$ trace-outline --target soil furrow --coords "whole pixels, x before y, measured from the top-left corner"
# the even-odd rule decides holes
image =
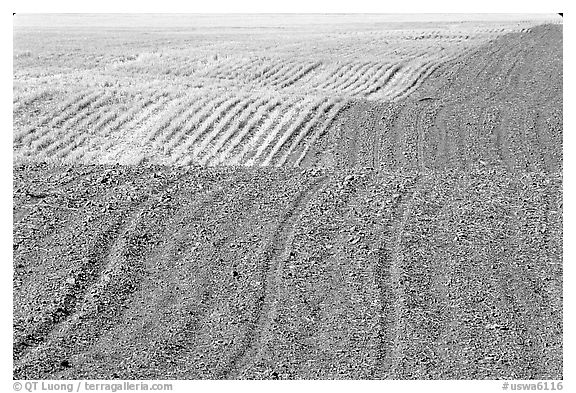
[[[270,314],[275,306],[276,298],[275,294],[281,280],[280,273],[283,264],[289,258],[298,220],[306,206],[313,197],[326,181],[327,177],[319,177],[311,182],[296,198],[292,206],[285,215],[275,232],[272,242],[267,251],[263,264],[262,292],[258,301],[258,310],[256,318],[248,332],[242,349],[233,357],[229,369],[224,372],[223,377],[235,379],[241,375],[243,369],[256,359],[260,350],[262,336],[266,334],[270,321]]]

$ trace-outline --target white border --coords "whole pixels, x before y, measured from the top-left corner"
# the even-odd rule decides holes
[[[290,0],[278,2],[259,0],[246,1],[220,0],[182,2],[173,0],[120,2],[111,0],[100,0],[95,2],[63,1],[36,1],[14,2],[1,14],[2,42],[2,52],[5,56],[2,62],[2,137],[2,150],[0,172],[5,191],[1,194],[2,200],[2,253],[6,256],[3,261],[2,301],[3,321],[1,325],[4,348],[1,366],[3,391],[12,391],[12,357],[11,353],[12,333],[12,192],[12,147],[12,12],[24,13],[65,12],[98,13],[106,12],[193,13],[425,13],[468,13],[472,12],[495,13],[537,13],[564,12],[564,43],[574,36],[569,1],[539,1],[507,2],[492,0],[484,0],[479,2],[445,1],[427,2],[423,1],[401,2],[357,0]],[[391,391],[500,392],[502,383],[498,381],[292,381],[278,382],[175,381],[175,391],[210,391],[224,389],[238,391],[280,391],[328,389],[333,392],[355,390],[380,392]],[[573,260],[574,253],[570,240],[573,233],[574,213],[573,203],[564,207],[564,332],[569,333],[574,330],[572,306],[574,300],[573,279],[574,275]],[[564,150],[573,153],[575,145],[570,108],[573,77],[568,71],[564,76]],[[573,377],[574,363],[570,354],[574,352],[574,340],[571,334],[565,334],[564,347],[564,391],[576,390]],[[569,154],[564,156],[564,200],[569,201],[574,200],[574,158]],[[573,50],[565,43],[564,48],[565,70],[574,69]]]

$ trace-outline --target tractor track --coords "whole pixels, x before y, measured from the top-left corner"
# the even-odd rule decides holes
[[[281,284],[280,271],[284,262],[289,258],[298,220],[306,206],[327,180],[326,176],[316,179],[303,191],[299,193],[288,212],[287,212],[277,228],[263,262],[265,275],[262,282],[262,294],[259,299],[256,318],[240,351],[233,357],[229,369],[224,372],[222,376],[226,378],[236,379],[251,362],[255,360],[262,346],[262,338],[268,329],[276,298],[276,292]]]

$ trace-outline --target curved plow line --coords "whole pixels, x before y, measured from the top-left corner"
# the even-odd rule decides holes
[[[83,150],[82,148],[89,137],[87,134],[80,134],[77,138],[65,147],[66,148],[61,149],[55,159],[71,163],[80,163],[82,156],[80,152]]]
[[[206,157],[206,149],[215,139],[218,135],[225,134],[227,129],[230,128],[230,124],[232,123],[233,119],[240,115],[241,117],[244,112],[249,112],[245,110],[255,103],[256,99],[252,97],[244,97],[233,109],[227,112],[225,116],[214,124],[210,132],[205,137],[193,150],[193,155],[198,160],[201,156],[205,156],[200,162],[202,165],[208,157]]]
[[[168,100],[168,93],[162,92],[153,104],[149,105],[146,109],[140,112],[130,123],[121,134],[119,138],[109,139],[106,144],[108,153],[102,158],[110,161],[115,162],[121,158],[125,151],[122,147],[129,140],[133,137],[137,130],[142,128],[142,125],[146,123],[155,113],[158,113]]]
[[[261,60],[259,57],[251,57],[241,68],[236,70],[236,71],[239,75],[246,76],[251,75],[254,71],[254,69],[259,67]]]
[[[387,71],[391,69],[392,65],[388,63],[380,64],[376,66],[377,68],[375,72],[367,78],[360,84],[358,85],[349,92],[353,95],[358,95],[360,94],[365,95],[367,90],[369,90],[371,86],[375,85],[379,80]]]
[[[318,89],[318,86],[326,81],[332,74],[333,70],[331,70],[330,65],[325,63],[321,63],[320,68],[317,73],[311,72],[308,77],[298,83],[299,87],[311,90]]]
[[[80,134],[76,134],[73,138],[69,138],[66,144],[60,147],[57,152],[53,155],[56,159],[60,160],[64,160],[69,157],[70,153],[80,148],[89,137],[89,134],[84,133]],[[80,156],[77,153],[76,156]]]
[[[153,150],[154,145],[151,141],[153,136],[157,131],[157,125],[161,120],[165,118],[167,113],[171,113],[180,103],[180,99],[186,92],[180,92],[175,95],[169,94],[163,100],[161,107],[154,109],[151,115],[146,118],[144,122],[140,123],[137,129],[133,132],[127,135],[123,142],[124,150],[124,154],[118,156],[119,162],[140,164],[143,160],[155,156],[149,151]]]
[[[233,156],[229,161],[230,165],[235,165],[240,164],[248,158],[247,155],[253,151],[258,144],[261,137],[266,130],[272,129],[276,123],[282,111],[282,102],[276,99],[275,104],[270,107],[270,112],[264,112],[261,119],[256,118],[253,126],[255,131],[253,135],[246,137],[245,135],[242,139],[246,139],[246,142],[241,149],[238,141],[238,148],[236,153],[232,152]]]
[[[105,104],[111,105],[112,100],[115,95],[115,92],[107,92],[104,96],[100,98],[92,105],[90,114],[82,119],[77,118],[80,124],[75,124],[68,128],[65,136],[66,138],[59,141],[59,143],[45,149],[46,156],[55,155],[57,158],[60,157],[59,151],[63,150],[69,145],[73,144],[74,142],[79,136],[87,134],[87,129],[89,129],[91,124],[102,116],[101,107]]]
[[[363,92],[363,95],[367,97],[371,95],[375,95],[379,91],[384,88],[401,68],[401,65],[397,64],[398,65],[388,65],[383,69],[385,74],[380,77],[376,77],[376,83]]]
[[[217,158],[215,155],[213,161],[216,164],[222,164],[229,158],[234,157],[235,151],[236,149],[251,129],[253,129],[257,124],[261,122],[266,115],[277,106],[280,105],[280,101],[277,99],[267,101],[266,105],[259,107],[257,111],[240,131],[236,134],[232,140],[224,150]],[[218,152],[215,151],[214,155]],[[227,161],[233,161],[232,159]]]
[[[208,70],[205,75],[210,78],[224,78],[226,74],[228,74],[232,70],[239,67],[238,63],[228,58],[224,58],[214,65],[205,65]]]
[[[325,99],[323,98],[317,100],[309,105],[303,110],[300,111],[299,116],[280,137],[274,146],[271,150],[266,158],[261,165],[264,166],[269,166],[272,161],[274,157],[292,137],[295,131],[299,129],[313,118],[312,114],[317,110]]]
[[[87,132],[91,128],[91,124],[105,116],[106,111],[101,108],[109,108],[115,105],[114,99],[116,92],[112,92],[107,94],[103,102],[108,104],[98,109],[98,112],[93,113],[82,122],[77,128],[80,130],[85,130],[85,132],[70,132],[66,141],[54,152],[57,159],[61,159],[72,158],[71,162],[76,162],[73,160],[80,160],[85,154],[87,149],[83,142],[91,142],[90,140],[93,135],[93,132]],[[76,149],[82,146],[82,149]],[[71,157],[69,156],[73,153]]]
[[[163,146],[169,154],[176,143],[177,144],[183,137],[182,133],[177,133],[182,130],[188,120],[195,115],[197,115],[199,110],[211,100],[215,98],[212,96],[206,96],[199,99],[197,97],[193,97],[186,102],[185,109],[180,116],[173,120],[165,132],[157,139],[156,143],[160,146]]]
[[[234,79],[234,75],[254,61],[255,60],[248,60],[244,59],[240,62],[236,59],[229,59],[230,66],[224,68],[217,74],[216,78],[227,79]]]
[[[261,74],[255,81],[255,82],[260,84],[264,84],[268,77],[274,74],[282,67],[282,63],[280,63],[274,62],[276,63],[271,63],[271,65],[265,67],[270,67],[262,73]]]
[[[152,103],[148,98],[144,98],[141,93],[134,96],[136,102],[132,107],[121,115],[118,115],[118,109],[116,108],[94,127],[94,137],[85,150],[82,155],[82,158],[86,156],[85,160],[89,161],[96,157],[97,152],[102,151],[103,146],[109,142],[108,136],[113,132],[111,131],[120,127],[132,119],[140,108],[144,107]],[[99,149],[92,149],[104,139],[104,143],[99,146]]]
[[[223,96],[210,97],[204,100],[198,102],[186,113],[184,118],[179,123],[174,125],[174,134],[171,140],[167,142],[167,148],[170,154],[174,153],[175,149],[179,150],[181,147],[176,148],[186,137],[189,131],[191,131],[206,118],[220,105],[232,97],[231,93]]]
[[[145,138],[143,140],[145,144],[152,143],[156,140],[158,135],[164,131],[178,115],[179,115],[185,110],[185,106],[183,105],[182,100],[186,93],[185,91],[179,91],[173,98],[169,98],[169,103],[167,104],[165,109],[161,111],[162,114],[157,121],[154,122],[154,127],[151,127]]]
[[[151,105],[137,117],[137,119],[131,127],[127,127],[126,132],[122,133],[121,138],[117,139],[118,143],[111,146],[114,154],[108,154],[106,158],[111,159],[115,162],[119,162],[124,159],[132,153],[135,153],[139,147],[140,151],[143,145],[142,142],[146,135],[150,130],[157,116],[159,116],[172,101],[171,94],[163,92],[157,102]]]
[[[167,92],[159,90],[155,93],[153,97],[148,100],[147,105],[139,110],[139,115],[129,123],[126,128],[127,131],[136,129],[140,128],[141,124],[147,121],[150,115],[157,112],[162,110],[162,108],[170,98],[171,94]]]
[[[305,79],[299,84],[305,88],[313,89],[330,75],[330,70],[329,64],[321,61],[319,67],[314,72],[310,73],[310,76]]]
[[[152,95],[151,97],[147,97],[136,105],[132,106],[126,113],[122,115],[112,124],[102,130],[101,135],[110,140],[113,134],[118,132],[121,127],[124,127],[128,130],[134,127],[134,123],[138,123],[140,117],[152,106],[158,105],[158,100],[161,99],[164,93],[160,90],[151,91]]]
[[[114,108],[117,110],[111,111],[110,111],[104,116],[94,125],[93,130],[94,128],[94,133],[96,133],[107,125],[111,122],[115,120],[118,116],[117,108]]]
[[[244,81],[252,83],[259,75],[261,67],[261,59],[259,58],[255,58],[249,65],[242,70],[242,78]]]
[[[368,66],[364,68],[358,78],[347,86],[342,89],[344,93],[350,94],[355,91],[357,87],[362,85],[376,74],[379,68],[379,64],[370,62]]]
[[[428,63],[423,63],[416,66],[409,66],[405,68],[405,72],[401,74],[399,78],[397,78],[395,84],[390,84],[389,88],[386,92],[380,99],[387,100],[392,100],[396,97],[400,95],[404,92],[411,87],[414,82],[429,65]]]
[[[148,126],[140,127],[145,134],[138,138],[138,141],[141,146],[147,146],[154,145],[153,140],[157,134],[163,131],[164,129],[176,115],[175,112],[182,111],[183,107],[181,103],[181,99],[187,93],[181,91],[171,98],[168,96],[164,107],[157,111],[152,120],[147,120]]]
[[[172,138],[173,134],[177,131],[178,127],[182,125],[186,118],[190,116],[201,104],[209,99],[208,95],[202,99],[194,95],[188,95],[185,101],[182,102],[178,110],[174,112],[174,117],[170,119],[166,119],[166,122],[162,125],[166,127],[154,139],[154,143],[159,147],[163,147],[168,140]]]
[[[357,78],[360,71],[365,65],[365,63],[355,62],[354,61],[355,65],[340,78],[331,86],[330,85],[330,90],[337,92],[340,92],[342,86],[347,85],[350,81],[354,81],[356,77]]]
[[[237,104],[241,100],[236,96],[231,96],[216,108],[207,111],[209,113],[204,114],[202,123],[195,121],[187,128],[194,129],[193,133],[186,140],[178,149],[179,153],[176,159],[183,165],[188,165],[191,161],[193,157],[188,154],[192,146],[205,130],[212,126],[221,116]],[[211,115],[207,114],[211,113]]]
[[[259,145],[257,149],[255,154],[244,164],[247,166],[252,166],[256,165],[257,161],[265,152],[281,130],[288,126],[294,117],[295,118],[297,116],[298,110],[294,107],[292,107],[282,116],[279,123],[271,130],[267,134],[264,139]]]
[[[294,165],[296,167],[300,166],[300,164],[307,154],[309,150],[316,142],[326,131],[327,129],[332,123],[344,106],[344,103],[339,102],[334,105],[332,109],[329,113],[326,120],[323,124],[313,135],[306,144],[304,149],[299,157],[296,161]]]
[[[261,67],[261,63],[260,65],[261,59],[257,57],[256,57],[241,70],[241,76],[246,80],[251,82],[255,80],[258,76],[260,67]]]
[[[269,102],[269,98],[260,98],[255,101],[244,111],[239,119],[237,119],[219,139],[201,161],[203,165],[213,161],[218,151],[222,149],[234,134],[239,131],[242,132],[246,126],[240,127],[240,124],[246,124],[247,120],[256,117],[257,120],[256,114],[263,106]]]
[[[274,86],[275,83],[289,73],[295,68],[299,65],[293,61],[286,61],[282,60],[275,69],[275,71],[269,75],[263,80],[263,84],[270,86]]]
[[[80,152],[76,152],[76,155],[79,160],[82,159],[91,152],[93,147],[99,142],[100,135],[105,127],[109,127],[111,123],[118,120],[118,108],[113,108],[112,110],[108,111],[108,113],[103,115],[101,119],[92,127],[92,137],[89,141],[87,147]],[[144,99],[140,97],[138,103],[142,102]],[[118,99],[117,106],[121,102]],[[137,94],[132,97],[139,97]]]
[[[141,108],[144,108],[152,103],[149,97],[144,97],[142,92],[134,96],[134,104],[130,105],[125,112],[118,116],[118,110],[116,110],[115,115],[116,115],[112,121],[101,122],[95,126],[95,132],[100,136],[104,137],[108,137],[113,130],[120,127],[130,120]]]
[[[324,72],[318,76],[317,80],[313,82],[311,80],[311,88],[316,89],[321,89],[336,79],[336,74],[343,68],[347,67],[348,63],[338,63],[336,64],[326,65]]]
[[[405,89],[402,93],[397,94],[397,95],[392,97],[391,100],[397,101],[402,99],[408,96],[414,92],[424,81],[428,79],[433,72],[440,67],[440,64],[429,63],[427,67],[422,71],[418,74],[409,87]]]
[[[176,98],[178,101],[175,106],[173,104],[171,110],[164,114],[160,120],[158,125],[155,129],[155,131],[150,137],[150,141],[154,142],[154,144],[157,144],[159,139],[164,135],[164,131],[168,129],[174,122],[178,118],[187,110],[187,106],[190,102],[189,97],[185,102],[180,100],[187,94],[184,92],[179,92]]]
[[[340,68],[334,75],[330,82],[323,85],[321,89],[332,91],[334,91],[334,87],[341,84],[343,80],[345,80],[346,76],[353,72],[354,68],[359,65],[356,63],[348,63],[348,64]]]
[[[405,72],[400,74],[399,73],[400,77],[396,79],[394,84],[391,84],[387,90],[380,99],[388,100],[392,101],[394,98],[399,96],[412,87],[416,82],[418,78],[421,74],[427,67],[429,63],[423,63],[415,66],[411,65],[405,68]]]
[[[150,112],[152,108],[156,107],[161,104],[162,97],[164,93],[161,91],[156,91],[152,97],[145,100],[142,107],[135,107],[123,116],[119,121],[115,122],[114,127],[109,127],[104,130],[108,132],[102,136],[106,139],[101,146],[100,151],[103,152],[105,157],[113,156],[111,150],[117,142],[123,139],[127,132],[137,127]]]
[[[385,92],[392,84],[396,83],[396,79],[400,76],[397,75],[402,72],[405,67],[401,64],[397,64],[388,70],[383,78],[383,80],[376,85],[369,89],[366,95],[372,98],[379,98],[383,94],[380,92],[384,91]]]
[[[297,62],[290,62],[288,66],[282,69],[282,73],[269,82],[268,84],[275,87],[280,87],[284,82],[288,80],[299,72],[304,68],[304,64]]]
[[[412,65],[408,65],[401,69],[384,89],[383,93],[380,95],[379,99],[384,100],[388,100],[399,91],[403,91],[404,88],[407,82],[411,77],[419,71]]]
[[[240,64],[233,67],[227,72],[223,75],[221,76],[225,79],[235,79],[240,75],[253,64],[256,60],[254,59],[250,59],[248,60],[243,60]]]
[[[355,84],[364,76],[366,71],[371,67],[371,63],[368,63],[364,64],[359,68],[355,70],[353,75],[352,76],[348,78],[348,80],[338,86],[337,85],[337,90],[341,92],[346,92],[347,88],[354,84]]]
[[[30,146],[35,152],[43,151],[52,145],[56,145],[60,142],[59,137],[65,133],[69,127],[73,125],[87,117],[93,105],[99,101],[105,93],[99,92],[93,96],[89,101],[84,101],[87,105],[78,106],[79,111],[76,111],[74,115],[62,123],[59,123],[45,133],[33,142]]]
[[[248,322],[248,328],[238,349],[233,353],[226,369],[215,377],[219,379],[240,379],[243,370],[251,369],[260,357],[263,350],[266,346],[266,337],[272,330],[272,326],[275,314],[276,303],[280,301],[279,293],[283,285],[282,278],[282,270],[290,259],[291,252],[294,248],[294,241],[300,229],[303,215],[310,203],[320,191],[328,183],[328,176],[322,176],[311,180],[304,185],[304,189],[296,194],[293,200],[281,217],[271,235],[270,240],[263,252],[261,287],[255,309],[254,317]]]
[[[279,167],[284,165],[288,159],[290,155],[303,139],[307,136],[309,132],[320,120],[335,104],[335,99],[328,100],[330,101],[325,101],[322,105],[317,111],[315,115],[301,130],[290,146],[287,150],[277,162],[275,166]]]
[[[231,120],[233,116],[242,111],[244,108],[250,101],[246,102],[250,98],[243,96],[237,97],[233,100],[233,104],[215,113],[197,130],[196,137],[191,145],[192,155],[195,159],[200,153],[201,148],[205,146],[204,143],[208,144],[217,134],[219,130],[217,126],[221,124],[224,126]]]
[[[44,116],[41,121],[15,135],[16,142],[21,142],[26,145],[31,144],[36,139],[41,137],[38,133],[40,127],[46,127],[51,128],[55,127],[58,122],[64,121],[74,115],[78,110],[79,106],[83,104],[88,98],[88,103],[91,98],[99,93],[97,92],[90,90],[81,92],[66,101],[58,108],[56,113],[51,113]]]
[[[13,113],[20,111],[23,107],[28,106],[51,95],[53,93],[45,88],[41,90],[29,92],[24,94],[13,97]]]
[[[253,67],[251,69],[251,76],[250,81],[254,83],[257,83],[263,76],[268,70],[268,62],[271,62],[271,60],[266,58],[259,57],[258,60],[257,64]]]
[[[273,133],[269,134],[267,139],[264,144],[265,145],[261,155],[262,157],[258,166],[267,166],[276,147],[279,142],[286,133],[291,133],[295,123],[300,122],[303,116],[303,113],[308,113],[316,103],[310,98],[305,98],[293,107],[291,113],[294,113],[282,127],[278,127]]]
[[[258,158],[260,157],[274,136],[294,115],[296,103],[300,100],[303,100],[299,97],[293,97],[291,101],[281,106],[273,117],[269,118],[268,121],[264,122],[246,147],[246,149],[251,149],[256,148],[252,155],[244,161],[244,166],[253,166]]]
[[[323,62],[319,61],[312,64],[310,69],[307,70],[295,80],[287,86],[292,86],[296,89],[310,89],[313,80],[317,80],[319,75],[324,72],[323,67]]]
[[[330,70],[325,80],[321,80],[314,88],[319,89],[327,89],[328,86],[336,82],[340,76],[344,74],[349,68],[353,67],[353,63],[345,63],[341,64],[337,64],[335,69]]]
[[[267,81],[268,85],[276,87],[289,78],[297,73],[303,66],[302,64],[296,61],[290,61],[287,63],[285,63],[286,66],[282,68],[280,72],[275,75],[274,77]]]
[[[282,83],[280,87],[283,88],[287,87],[299,82],[300,81],[308,75],[309,75],[317,68],[322,64],[320,62],[316,62],[312,64],[309,64],[306,66],[294,76],[290,79],[289,80]]]

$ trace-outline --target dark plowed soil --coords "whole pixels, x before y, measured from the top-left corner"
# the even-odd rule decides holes
[[[482,47],[473,54],[441,67],[407,100],[399,103],[378,103],[367,101],[355,101],[340,115],[331,131],[316,151],[316,157],[308,159],[304,164],[329,163],[342,167],[367,166],[389,170],[411,169],[424,171],[447,168],[467,169],[475,164],[503,166],[511,171],[531,171],[554,172],[562,171],[562,82],[563,76],[562,25],[538,26],[525,33],[508,34]]]
[[[562,379],[562,27],[546,25],[521,34],[507,35],[436,72],[409,100],[391,104],[356,102],[347,107],[302,170],[282,168],[186,168],[151,166],[51,166],[43,163],[14,168],[14,379],[156,379],[245,378]]]
[[[560,176],[539,174],[510,175],[504,170],[480,168],[463,176],[460,172],[394,175],[367,170],[329,172],[314,169],[302,171],[278,170],[238,171],[149,167],[61,167],[35,166],[14,169],[14,377],[19,379],[62,378],[411,378],[561,378],[562,340],[562,209]]]

